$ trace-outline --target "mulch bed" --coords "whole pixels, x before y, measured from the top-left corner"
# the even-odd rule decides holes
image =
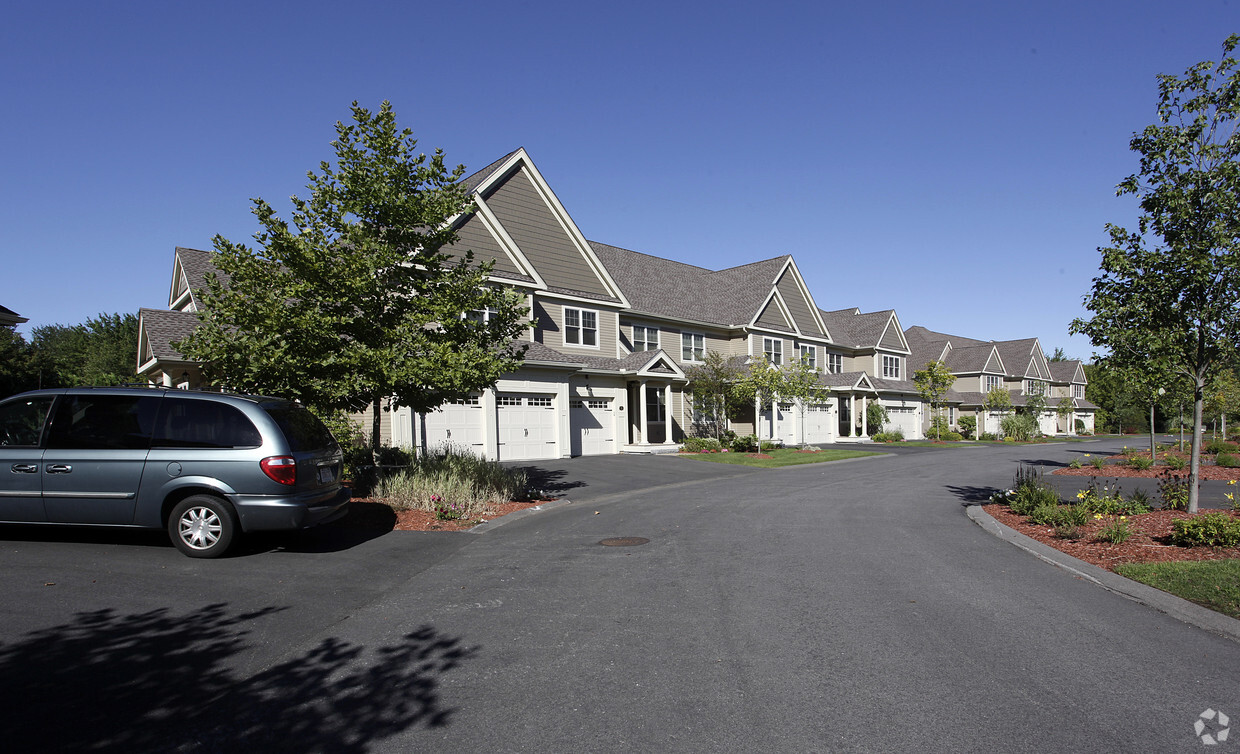
[[[414,510],[395,510],[389,505],[373,498],[354,498],[350,503],[349,514],[340,522],[346,526],[369,529],[412,531],[465,531],[483,522],[539,505],[547,501],[512,502],[492,505],[479,519],[457,520],[439,520],[432,511]]]
[[[1189,470],[1187,466],[1179,470],[1173,470],[1166,466],[1157,465],[1145,470],[1139,470],[1126,465],[1127,456],[1121,454],[1104,457],[1107,462],[1103,469],[1098,469],[1091,464],[1087,464],[1078,469],[1069,467],[1057,469],[1051,474],[1063,476],[1097,476],[1135,478],[1159,478],[1169,474],[1187,477]],[[1200,470],[1200,479],[1204,481],[1215,481],[1240,480],[1240,468],[1228,468],[1214,465],[1211,457],[1203,455]],[[1149,451],[1137,454],[1149,459]],[[1163,452],[1159,457],[1167,455]]]
[[[1126,517],[1133,534],[1123,545],[1093,541],[1094,534],[1112,522],[1110,518],[1092,522],[1080,528],[1084,536],[1077,540],[1058,539],[1053,534],[1053,528],[1029,523],[1021,516],[1015,514],[1005,505],[992,503],[982,506],[984,510],[1001,523],[1040,542],[1079,559],[1109,570],[1120,564],[1158,562],[1212,560],[1240,558],[1240,548],[1182,547],[1171,545],[1172,521],[1190,516],[1186,512],[1157,510],[1150,513]]]

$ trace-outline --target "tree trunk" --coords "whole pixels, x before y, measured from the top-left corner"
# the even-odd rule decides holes
[[[372,404],[371,451],[371,460],[374,465],[378,466],[377,451],[381,443],[381,398],[374,398]]]
[[[1150,437],[1151,459],[1156,462],[1156,454],[1155,431],[1154,425],[1155,419],[1155,407],[1152,401],[1150,409]]]
[[[1198,513],[1201,445],[1203,438],[1203,412],[1205,381],[1199,376],[1195,379],[1193,421],[1193,431],[1190,460],[1189,492],[1188,513],[1193,514]]]

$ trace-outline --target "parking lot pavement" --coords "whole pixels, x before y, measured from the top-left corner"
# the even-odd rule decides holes
[[[761,469],[689,460],[670,454],[623,454],[527,462],[511,462],[503,465],[525,470],[530,477],[531,486],[559,498],[566,498],[579,502],[586,502],[621,493],[635,493],[643,490],[677,484],[763,473]]]

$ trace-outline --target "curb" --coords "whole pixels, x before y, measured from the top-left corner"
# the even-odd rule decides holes
[[[551,501],[505,515],[479,524],[464,531],[471,534],[482,534],[516,520],[548,510],[560,507],[571,503],[572,501],[566,498]]]
[[[1128,599],[1145,605],[1176,619],[1231,640],[1240,643],[1240,620],[1234,619],[1150,586],[1134,581],[1102,568],[1080,560],[1018,532],[999,522],[983,510],[980,505],[969,505],[965,512],[971,520],[987,532],[1033,555],[1039,559]]]

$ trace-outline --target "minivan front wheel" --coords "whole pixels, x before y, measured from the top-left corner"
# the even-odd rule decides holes
[[[206,495],[195,495],[185,499],[174,508],[168,522],[168,531],[173,544],[186,556],[200,558],[213,558],[223,556],[233,542],[236,529],[235,517],[230,505],[221,499]]]

